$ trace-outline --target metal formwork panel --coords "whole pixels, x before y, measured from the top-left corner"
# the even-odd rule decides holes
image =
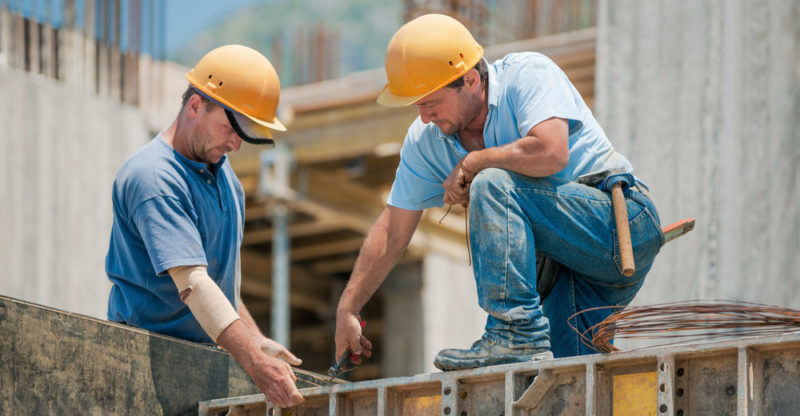
[[[755,337],[727,341],[645,349],[625,352],[481,368],[472,370],[426,374],[415,376],[374,380],[301,389],[307,402],[290,409],[280,409],[265,401],[263,394],[199,402],[199,414],[206,416],[253,414],[279,416],[317,415],[336,416],[381,415],[515,415],[639,415],[678,416],[702,414],[736,415],[793,414],[800,406],[800,333],[781,336]]]

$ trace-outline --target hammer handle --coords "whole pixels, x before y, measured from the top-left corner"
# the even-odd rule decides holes
[[[627,214],[627,210],[621,182],[618,182],[612,186],[611,194],[618,239],[623,271],[623,274],[628,277],[632,276],[635,272],[635,268],[629,224]]]

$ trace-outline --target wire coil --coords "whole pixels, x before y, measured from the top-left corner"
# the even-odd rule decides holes
[[[569,317],[567,322],[570,327],[579,334],[581,341],[590,348],[600,352],[620,351],[613,343],[615,339],[655,339],[658,346],[759,335],[778,335],[800,330],[800,311],[786,308],[747,302],[714,300],[667,303],[649,306],[615,306],[591,308],[576,313]],[[588,312],[606,309],[619,309],[600,322],[581,332],[574,324],[579,316]]]

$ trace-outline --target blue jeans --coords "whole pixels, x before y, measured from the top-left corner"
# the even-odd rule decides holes
[[[556,358],[593,353],[591,349],[582,344],[578,336],[567,324],[567,318],[576,312],[597,306],[628,305],[643,283],[645,276],[664,241],[657,212],[651,200],[633,187],[626,201],[637,273],[630,277],[623,276],[610,195],[593,187],[551,178],[533,178],[500,169],[490,168],[479,173],[471,183],[469,219],[471,249],[480,305],[488,314],[484,337],[497,343],[511,347],[549,347]],[[536,263],[535,254],[538,250],[562,265],[557,282],[542,306],[537,290]],[[602,320],[614,311],[602,310],[582,315],[574,325],[583,331]]]

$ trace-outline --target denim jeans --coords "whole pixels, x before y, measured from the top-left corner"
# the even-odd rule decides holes
[[[488,314],[484,337],[494,342],[511,347],[549,347],[556,358],[591,353],[591,349],[582,344],[577,333],[566,324],[569,316],[581,310],[600,306],[627,305],[642,285],[646,274],[664,241],[657,212],[651,200],[633,187],[626,199],[636,271],[632,277],[623,276],[610,194],[588,186],[551,178],[533,178],[500,169],[490,168],[479,173],[471,183],[469,219],[471,249],[480,305]],[[535,254],[537,249],[563,266],[551,293],[542,306],[537,290],[536,263]],[[600,321],[614,311],[603,310],[584,314],[573,324],[583,331]]]

